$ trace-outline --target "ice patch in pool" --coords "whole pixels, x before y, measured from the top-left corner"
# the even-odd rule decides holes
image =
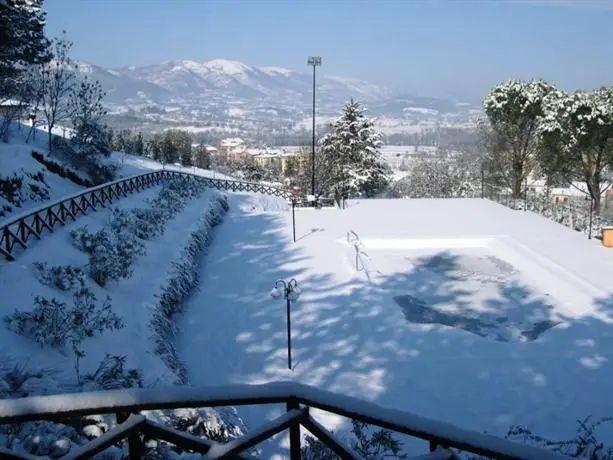
[[[410,295],[394,297],[395,302],[403,309],[404,315],[408,322],[419,324],[438,324],[461,329],[492,340],[504,342],[518,341],[522,342],[534,340],[547,330],[561,323],[563,321],[548,319],[539,320],[527,326],[521,323],[515,323],[504,317],[497,317],[486,314],[468,316],[446,311],[439,310],[434,307],[427,305],[425,301]]]
[[[547,299],[547,294],[535,298],[518,279],[521,274],[512,264],[493,256],[480,254],[452,254],[443,252],[425,257],[407,257],[414,267],[418,267],[421,273],[432,273],[427,277],[440,280],[437,284],[438,292],[419,291],[419,298],[416,293],[401,295],[394,297],[395,302],[400,306],[407,321],[416,324],[439,324],[464,330],[488,339],[503,342],[520,342],[533,341],[546,331],[563,322],[563,318],[556,314],[554,304]],[[457,296],[464,296],[461,302]]]

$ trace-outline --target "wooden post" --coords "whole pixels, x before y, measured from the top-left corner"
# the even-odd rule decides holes
[[[296,231],[295,212],[295,198],[292,198],[292,214],[293,234],[293,241],[296,242]]]
[[[289,427],[290,443],[290,460],[301,460],[301,448],[300,425],[297,423],[294,424]],[[286,409],[288,412],[295,409],[298,410],[300,409],[300,405],[294,398],[290,398],[286,404]]]

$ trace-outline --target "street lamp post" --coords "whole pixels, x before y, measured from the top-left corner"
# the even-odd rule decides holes
[[[311,193],[314,198],[315,194],[315,149],[316,135],[315,128],[316,130],[315,115],[316,91],[316,67],[321,66],[322,62],[322,58],[319,56],[309,56],[308,59],[308,65],[313,66],[313,84],[312,117],[312,176]]]
[[[288,369],[291,369],[292,362],[291,353],[291,318],[290,314],[291,302],[297,300],[301,293],[296,280],[292,278],[289,282],[282,280],[276,281],[273,288],[270,293],[271,297],[275,299],[282,297],[284,297],[286,301],[287,319],[287,331],[288,363]]]

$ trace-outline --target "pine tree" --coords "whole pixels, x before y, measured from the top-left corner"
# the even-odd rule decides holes
[[[161,145],[162,155],[165,163],[169,163],[172,164],[178,161],[179,157],[177,150],[172,138],[172,131],[167,129],[163,134]]]
[[[49,62],[51,58],[50,43],[44,34],[45,18],[45,13],[42,9],[43,0],[2,0],[0,4],[0,97],[10,97],[19,91],[20,78],[28,67],[39,64]]]
[[[331,130],[321,141],[321,152],[327,167],[332,173],[333,181],[332,188],[345,197],[364,195],[366,184],[374,180],[376,176],[385,176],[385,174],[378,149],[381,144],[381,132],[374,127],[374,119],[367,118],[364,114],[365,110],[360,102],[351,99],[344,107],[340,116],[331,126]],[[333,190],[325,190],[326,193]]]
[[[194,152],[194,156],[195,166],[204,169],[210,169],[211,164],[211,160],[209,152],[207,150],[205,145],[200,144],[195,147]]]
[[[133,150],[136,155],[143,156],[144,154],[144,146],[143,137],[141,132],[138,132],[134,142],[134,146]]]

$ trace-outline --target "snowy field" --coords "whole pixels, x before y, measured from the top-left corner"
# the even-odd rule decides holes
[[[291,214],[286,212],[245,212],[245,195],[232,195],[231,210],[208,255],[199,290],[192,297],[178,325],[181,331],[180,356],[185,361],[191,384],[257,383],[289,379],[477,430],[502,435],[515,423],[557,440],[573,437],[577,418],[612,416],[613,408],[609,395],[612,368],[613,326],[610,274],[613,267],[613,252],[579,234],[536,215],[512,210],[485,200],[390,200],[354,201],[346,211],[297,209],[297,243],[291,241]],[[283,302],[267,296],[275,280],[296,278],[303,292],[292,312],[293,370],[287,370],[285,310]],[[281,413],[283,407],[250,407],[239,411],[250,427]],[[262,458],[273,458],[288,444],[284,436],[265,444]],[[351,229],[362,240],[359,271],[355,270],[355,249],[346,237]],[[342,427],[347,422],[330,415],[318,415],[329,428]],[[424,444],[414,441],[405,445],[413,453],[423,452]],[[602,440],[613,434],[603,431]]]

